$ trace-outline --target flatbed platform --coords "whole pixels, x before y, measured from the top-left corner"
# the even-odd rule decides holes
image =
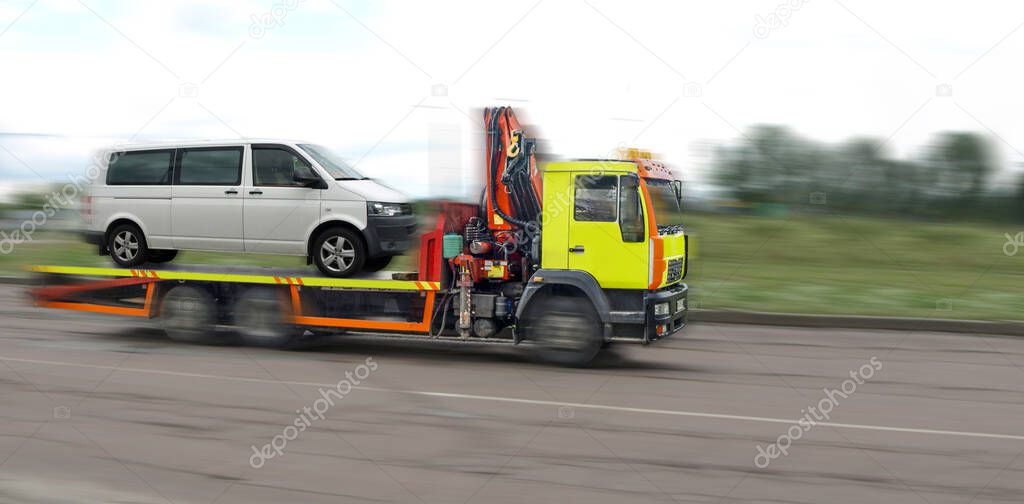
[[[34,273],[91,277],[109,277],[148,278],[160,280],[168,280],[278,285],[293,285],[313,287],[328,287],[358,290],[435,291],[440,290],[440,281],[397,280],[389,277],[393,272],[380,272],[352,278],[332,278],[319,275],[309,269],[284,269],[265,267],[220,266],[204,265],[171,265],[154,269],[131,269],[111,267],[86,267],[40,265],[27,268]]]

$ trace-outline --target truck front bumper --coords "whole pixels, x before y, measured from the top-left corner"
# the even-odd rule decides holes
[[[671,336],[686,326],[688,317],[688,286],[681,283],[670,287],[649,293],[646,304],[645,343]],[[658,309],[662,306],[668,306],[664,308]]]

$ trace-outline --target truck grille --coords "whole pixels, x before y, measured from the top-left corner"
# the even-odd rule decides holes
[[[670,284],[675,282],[681,279],[682,273],[682,258],[676,258],[668,260],[667,269],[667,275],[666,282]]]

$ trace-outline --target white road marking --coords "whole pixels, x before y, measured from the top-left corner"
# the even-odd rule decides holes
[[[354,386],[353,389],[367,391],[433,397],[560,407],[568,406],[573,408],[632,413],[704,418],[794,425],[797,419],[789,419],[676,410],[651,409],[598,404],[562,402],[544,400],[430,391],[397,389],[362,386]],[[230,381],[333,388],[337,383],[323,383],[255,378],[134,368],[44,360],[0,357],[0,361],[70,367],[98,369]],[[982,438],[1024,441],[1024,435],[942,430],[830,422],[816,422],[817,425],[845,429]]]

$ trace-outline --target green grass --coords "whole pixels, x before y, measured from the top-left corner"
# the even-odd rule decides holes
[[[962,223],[948,224],[832,216],[793,216],[787,219],[692,214],[687,222],[695,244],[688,277],[695,306],[712,309],[738,309],[775,312],[1004,320],[1024,320],[1024,248],[1013,258],[1003,254],[1004,233],[1016,234],[1024,228]],[[10,254],[0,256],[0,274],[25,274],[23,267],[31,264],[110,265],[108,260],[95,254],[95,248],[64,234],[48,233],[36,243],[21,244]],[[306,269],[303,258],[250,254],[182,252],[181,263],[248,265]],[[416,266],[411,257],[401,257],[388,268],[409,271]]]
[[[0,275],[15,276],[27,275],[26,267],[33,265],[100,266],[109,267],[113,265],[109,257],[98,255],[96,246],[88,244],[69,233],[51,233],[35,235],[33,242],[28,242],[17,245],[11,253],[0,255]],[[264,254],[248,254],[182,251],[173,263],[206,264],[240,266],[261,266],[294,269],[309,268],[312,274],[316,272],[315,267],[306,265],[304,258],[295,256]],[[408,270],[415,262],[406,257],[396,257],[389,266],[389,270]]]
[[[1012,258],[1003,254],[1004,233],[1014,234],[1017,229],[979,224],[947,224],[831,216],[794,216],[788,219],[770,219],[744,216],[692,215],[687,219],[697,250],[688,279],[700,307],[795,313],[838,314],[1003,320],[1024,320],[1024,250]]]

